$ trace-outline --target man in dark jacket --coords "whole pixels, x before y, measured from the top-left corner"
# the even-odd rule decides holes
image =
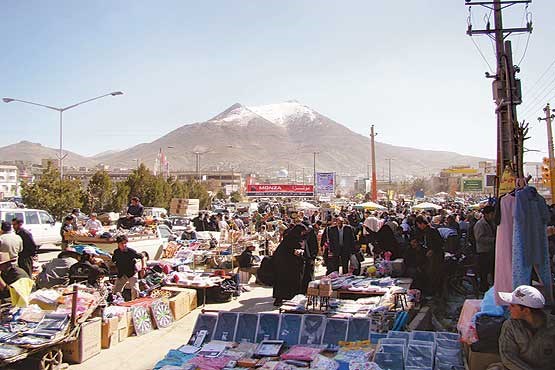
[[[493,278],[495,254],[495,247],[496,229],[493,222],[494,214],[494,208],[491,206],[485,206],[482,211],[482,217],[475,225],[473,229],[474,238],[478,257],[478,265],[480,281],[480,290],[484,292],[488,290],[490,285],[487,277],[491,274]]]
[[[22,227],[23,223],[23,220],[15,218],[12,221],[13,230],[15,230],[16,234],[20,236],[23,242],[23,247],[22,251],[18,254],[18,266],[24,270],[30,276],[32,276],[33,266],[33,258],[37,253],[38,247],[33,239],[32,235],[29,231]]]
[[[334,271],[339,271],[339,265],[342,265],[342,273],[344,274],[348,273],[348,268],[351,255],[355,252],[355,238],[353,229],[350,225],[345,225],[345,220],[341,217],[336,218],[336,226],[329,228],[322,238],[322,243],[328,242],[327,253],[327,263],[328,269],[327,274],[328,274]],[[334,257],[331,260],[330,257]]]

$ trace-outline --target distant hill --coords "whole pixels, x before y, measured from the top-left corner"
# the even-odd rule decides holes
[[[0,159],[10,161],[18,160],[40,164],[43,159],[51,159],[58,160],[58,149],[46,147],[38,143],[34,143],[27,141],[21,141],[21,142],[2,147],[0,147]],[[81,166],[88,167],[94,167],[98,163],[94,159],[82,156],[73,152],[63,150],[67,155],[64,160],[64,166],[72,167],[77,167]]]
[[[234,170],[244,172],[275,173],[284,168],[300,176],[303,167],[307,174],[311,174],[313,165],[313,152],[318,152],[316,166],[318,171],[334,171],[339,174],[365,175],[370,161],[369,138],[354,132],[339,123],[296,101],[289,101],[283,103],[249,107],[237,103],[207,121],[184,125],[150,143],[143,143],[121,151],[101,153],[88,159],[71,153],[68,157],[68,162],[86,166],[100,162],[116,167],[129,167],[132,160],[139,159],[149,167],[153,167],[158,153],[161,148],[169,160],[171,169],[195,170],[195,152],[200,152],[200,165],[203,170]],[[429,175],[449,166],[460,165],[475,165],[484,158],[462,155],[452,152],[423,150],[386,144],[377,142],[376,149],[378,176],[387,175],[387,158],[392,158],[392,174],[394,178]],[[36,145],[17,152],[39,161],[45,150],[52,151],[55,159],[55,150]],[[0,155],[5,158],[16,158],[17,153],[11,150],[9,156],[2,153],[8,147],[0,148]],[[34,153],[40,148],[44,149],[39,153]]]

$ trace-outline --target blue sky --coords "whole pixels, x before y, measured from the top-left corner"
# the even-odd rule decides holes
[[[367,135],[371,123],[375,124],[379,141],[402,146],[454,151],[493,158],[496,150],[494,105],[492,101],[490,81],[482,77],[488,68],[465,32],[468,12],[463,0],[385,1],[327,1],[323,0],[259,1],[106,1],[5,1],[0,12],[1,51],[0,66],[0,95],[62,106],[115,90],[124,91],[124,96],[103,99],[67,112],[64,116],[64,141],[67,149],[86,155],[151,141],[184,124],[207,120],[237,102],[247,105],[260,105],[295,99],[360,133]],[[555,104],[555,67],[536,83],[555,58],[555,51],[549,41],[555,30],[551,17],[555,12],[555,2],[537,0],[530,6],[535,26],[520,73],[529,110],[524,117],[532,122],[530,147],[546,152],[545,125],[535,121],[548,98]],[[1,147],[24,139],[57,148],[58,130],[56,113],[27,105],[12,103],[0,105]],[[518,6],[506,13],[505,26],[521,26],[525,7]],[[493,49],[488,37],[474,38],[490,63],[494,67]],[[513,37],[514,61],[520,60],[526,41],[526,36]],[[485,9],[474,6],[474,28],[483,28]],[[537,160],[546,153],[528,155],[527,160]]]

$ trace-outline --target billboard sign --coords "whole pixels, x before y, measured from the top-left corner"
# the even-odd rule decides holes
[[[465,192],[482,192],[483,190],[483,179],[462,179],[462,191]]]
[[[248,184],[246,194],[249,197],[310,197],[314,196],[314,185],[304,185],[282,184]]]
[[[316,175],[316,182],[317,186],[316,189],[318,194],[335,194],[335,172],[318,172]]]

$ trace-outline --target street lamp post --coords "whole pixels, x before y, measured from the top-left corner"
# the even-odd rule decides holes
[[[69,106],[63,107],[56,107],[50,106],[28,101],[18,99],[10,98],[2,98],[3,102],[7,103],[14,102],[19,102],[27,104],[34,105],[53,110],[59,112],[59,155],[58,153],[60,176],[60,180],[64,179],[63,178],[63,160],[67,156],[63,154],[63,113],[66,111],[86,103],[109,96],[116,96],[124,94],[120,91],[117,91],[82,101]]]

